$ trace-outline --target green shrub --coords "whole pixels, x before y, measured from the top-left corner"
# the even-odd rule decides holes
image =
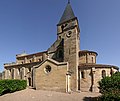
[[[7,93],[11,93],[17,91],[25,89],[27,85],[27,81],[25,80],[0,80],[0,95]]]
[[[99,101],[120,101],[120,96],[117,95],[119,94],[108,93],[110,94],[105,94],[101,96]]]
[[[110,77],[106,77],[102,79],[99,83],[100,94],[101,93],[102,93],[101,100],[102,101],[120,101],[120,72],[118,72],[114,74]]]

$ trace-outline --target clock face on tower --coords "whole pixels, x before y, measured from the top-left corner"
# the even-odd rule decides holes
[[[72,31],[69,31],[69,33],[68,31],[66,35],[69,39],[71,37]]]

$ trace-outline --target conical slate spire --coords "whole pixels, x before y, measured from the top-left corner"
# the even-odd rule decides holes
[[[75,18],[75,17],[74,13],[70,4],[70,1],[68,0],[68,4],[67,5],[61,18],[58,24],[60,24],[71,19]]]

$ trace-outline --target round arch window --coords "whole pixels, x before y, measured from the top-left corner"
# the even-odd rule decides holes
[[[50,73],[51,71],[51,66],[47,65],[45,68],[45,73]]]
[[[106,71],[104,70],[102,70],[102,76],[103,78],[106,77]]]

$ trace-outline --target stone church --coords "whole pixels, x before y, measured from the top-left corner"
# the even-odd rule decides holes
[[[20,79],[27,80],[27,85],[33,88],[43,90],[47,90],[63,92],[80,91],[85,91],[90,92],[88,91],[95,92],[99,92],[98,85],[98,81],[100,81],[103,77],[108,76],[110,76],[117,71],[118,71],[119,68],[115,66],[110,65],[96,64],[97,52],[86,50],[81,50],[80,47],[80,32],[79,23],[77,17],[75,16],[70,3],[69,1],[65,9],[63,14],[58,24],[57,25],[57,38],[55,42],[46,51],[32,54],[27,54],[25,53],[16,55],[16,62],[4,64],[5,74],[5,79]]]

